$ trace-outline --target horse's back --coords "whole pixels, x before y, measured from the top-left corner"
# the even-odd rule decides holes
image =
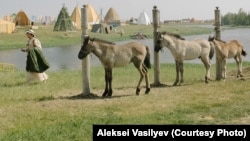
[[[242,44],[237,40],[231,40],[226,44],[231,48],[243,48]]]
[[[193,40],[196,41],[201,47],[202,48],[210,48],[210,44],[208,40],[204,39],[197,39]]]
[[[204,55],[208,55],[210,50],[210,45],[208,41],[204,39],[196,39],[188,41],[188,45],[186,47],[185,60],[190,60],[198,58]]]
[[[125,44],[120,45],[121,47],[132,48],[137,48],[135,49],[140,48],[144,48],[145,46],[145,45],[139,42],[138,42],[132,41],[134,42],[129,42]]]
[[[203,54],[209,54],[212,49],[212,47],[209,41],[205,39],[197,39],[195,40],[200,46],[202,55]]]
[[[146,46],[143,44],[139,42],[131,42],[118,46],[118,49],[131,50],[134,55],[139,54],[146,54]]]
[[[125,66],[130,63],[134,61],[135,60],[142,60],[142,62],[147,54],[146,46],[141,43],[137,42],[129,42],[129,43],[118,45],[113,48],[114,49],[113,56],[112,58],[108,58],[108,59],[110,63],[114,67],[121,67]]]
[[[229,50],[227,51],[229,51],[228,54],[228,58],[232,58],[233,57],[237,54],[241,54],[243,49],[243,47],[241,43],[237,40],[230,40],[227,44],[227,46]]]

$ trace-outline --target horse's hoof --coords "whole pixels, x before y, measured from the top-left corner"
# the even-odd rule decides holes
[[[102,96],[102,97],[106,97],[107,95],[107,93],[103,93]]]
[[[136,90],[136,95],[139,95],[140,91],[140,89],[138,87]]]
[[[206,78],[210,81],[212,81],[212,78],[208,77]]]
[[[150,92],[150,88],[146,88],[145,94],[148,94]]]
[[[207,85],[208,81],[208,80],[205,76],[205,82]]]
[[[113,95],[108,95],[104,98],[111,98],[112,96]]]
[[[109,97],[113,96],[112,95],[112,92],[111,92],[106,95]]]
[[[236,76],[238,77],[236,78],[243,77],[243,76],[244,75],[240,74]]]
[[[102,97],[106,97],[108,94],[108,90],[105,90],[102,95]]]
[[[107,94],[106,95],[102,95],[102,98],[111,98],[111,95]]]

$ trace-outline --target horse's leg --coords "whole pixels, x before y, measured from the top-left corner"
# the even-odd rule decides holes
[[[108,69],[105,68],[105,89],[102,95],[102,97],[105,97],[108,93],[108,86],[109,88],[108,83]]]
[[[237,74],[237,79],[239,77],[243,77],[242,72],[242,59],[240,55],[241,54],[238,55],[237,54],[234,58],[237,64],[238,69]]]
[[[150,91],[150,87],[148,73],[147,69],[143,64],[143,70],[145,77],[146,85],[146,89],[145,94],[148,94]]]
[[[180,86],[184,81],[184,76],[183,78],[184,72],[184,65],[182,60],[180,63],[180,64],[179,68],[180,66],[179,70],[180,68],[181,77]]]
[[[142,70],[142,65],[134,64],[135,66],[138,70],[140,74],[140,78],[138,83],[136,91],[136,95],[139,95],[140,91],[140,89],[141,83],[144,77],[144,74]]]
[[[112,86],[112,69],[108,69],[108,92],[107,96],[110,97],[112,96],[112,91],[113,93]]]
[[[205,58],[201,58],[202,61],[206,69],[205,81],[207,84],[209,79],[210,81],[210,70],[211,64],[209,58],[207,57],[208,58],[203,59]]]
[[[239,59],[239,73],[240,77],[243,77],[242,72],[242,56],[240,54]]]
[[[175,60],[176,70],[176,79],[173,85],[174,86],[176,86],[177,85],[179,81],[179,77],[180,65],[178,60]]]
[[[226,61],[227,58],[223,58],[222,61],[221,65],[222,71],[222,78],[225,79],[226,79],[226,69],[227,65],[226,67],[227,63],[227,59]]]

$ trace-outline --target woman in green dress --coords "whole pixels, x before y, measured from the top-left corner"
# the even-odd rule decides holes
[[[43,55],[42,49],[41,42],[36,38],[35,33],[32,29],[26,31],[26,35],[28,39],[27,45],[26,48],[21,49],[22,51],[27,53],[26,69],[27,73],[26,78],[27,83],[31,83],[35,82],[44,81],[48,79],[48,77],[47,73],[44,72],[50,67],[48,62],[45,58],[44,53]]]

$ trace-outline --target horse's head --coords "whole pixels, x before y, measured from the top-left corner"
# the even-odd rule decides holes
[[[223,41],[219,39],[218,39],[214,36],[210,36],[209,34],[208,40],[212,46],[215,47],[217,46],[218,48],[221,44],[225,43],[227,43]],[[211,44],[211,43],[212,43],[213,44]]]
[[[83,59],[84,58],[94,50],[94,46],[93,41],[95,39],[91,39],[88,35],[87,37],[85,37],[83,44],[81,47],[80,52],[79,50],[78,57],[79,59]]]
[[[156,44],[154,48],[154,49],[155,52],[159,52],[162,48],[163,47],[162,42],[163,38],[162,40],[163,36],[162,38],[162,33],[161,32],[157,32],[156,35]]]

